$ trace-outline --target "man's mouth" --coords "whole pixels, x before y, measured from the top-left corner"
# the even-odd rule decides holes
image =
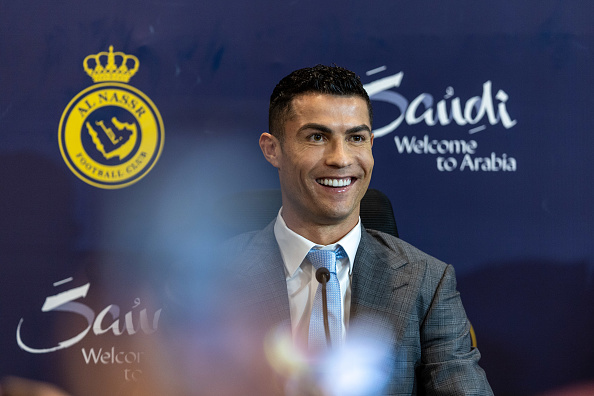
[[[349,177],[347,178],[324,178],[316,179],[316,182],[319,184],[330,187],[345,187],[350,185],[354,179],[354,178]]]

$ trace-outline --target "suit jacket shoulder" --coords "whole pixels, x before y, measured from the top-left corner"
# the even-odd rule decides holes
[[[408,262],[424,262],[438,270],[444,271],[447,264],[426,253],[406,242],[398,238],[380,231],[378,231],[371,229],[366,229],[366,234],[371,237],[375,244],[368,240],[371,246],[378,249],[386,249],[390,251],[398,257],[407,261]]]

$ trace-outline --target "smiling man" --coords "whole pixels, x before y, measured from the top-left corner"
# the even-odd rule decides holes
[[[320,66],[295,71],[280,81],[271,95],[269,114],[269,132],[261,135],[259,143],[265,157],[278,171],[282,196],[282,207],[276,219],[262,231],[245,234],[234,239],[232,245],[240,257],[239,275],[245,279],[249,292],[243,296],[243,302],[252,309],[259,325],[269,328],[289,321],[294,344],[319,352],[345,343],[355,323],[363,323],[368,335],[379,335],[390,355],[387,364],[379,370],[388,372],[384,394],[413,395],[492,395],[483,370],[478,365],[479,351],[471,346],[470,326],[457,291],[453,268],[395,237],[363,227],[359,217],[360,203],[368,188],[374,164],[373,154],[372,112],[369,98],[357,76],[344,68]],[[321,294],[315,275],[321,266],[328,270],[328,312],[325,325]]]
[[[283,203],[282,218],[289,229],[310,240],[326,245],[337,242],[357,225],[359,217],[359,205],[369,185],[373,167],[371,121],[367,102],[360,96],[342,96],[311,92],[299,95],[290,102],[290,108],[284,110],[285,114],[274,117],[285,121],[280,123],[272,120],[271,133],[261,134],[260,145],[267,160],[278,169]]]

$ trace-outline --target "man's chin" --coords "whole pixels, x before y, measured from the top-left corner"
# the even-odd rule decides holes
[[[326,210],[320,211],[317,216],[320,224],[329,225],[337,225],[350,223],[354,221],[353,227],[358,219],[359,215],[359,211],[352,207],[346,208],[341,208],[331,207]]]

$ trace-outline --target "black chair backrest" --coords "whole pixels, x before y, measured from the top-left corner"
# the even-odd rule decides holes
[[[360,214],[361,220],[365,228],[380,231],[394,236],[399,237],[393,208],[389,199],[385,194],[378,190],[374,189],[368,189],[361,202]]]
[[[223,234],[229,237],[245,232],[263,229],[275,218],[282,204],[281,192],[278,188],[269,190],[256,190],[246,191],[233,195],[220,204],[224,209],[224,215],[219,222]],[[392,206],[387,196],[378,190],[368,189],[361,203],[360,217],[365,228],[381,231],[398,237],[398,232]]]

